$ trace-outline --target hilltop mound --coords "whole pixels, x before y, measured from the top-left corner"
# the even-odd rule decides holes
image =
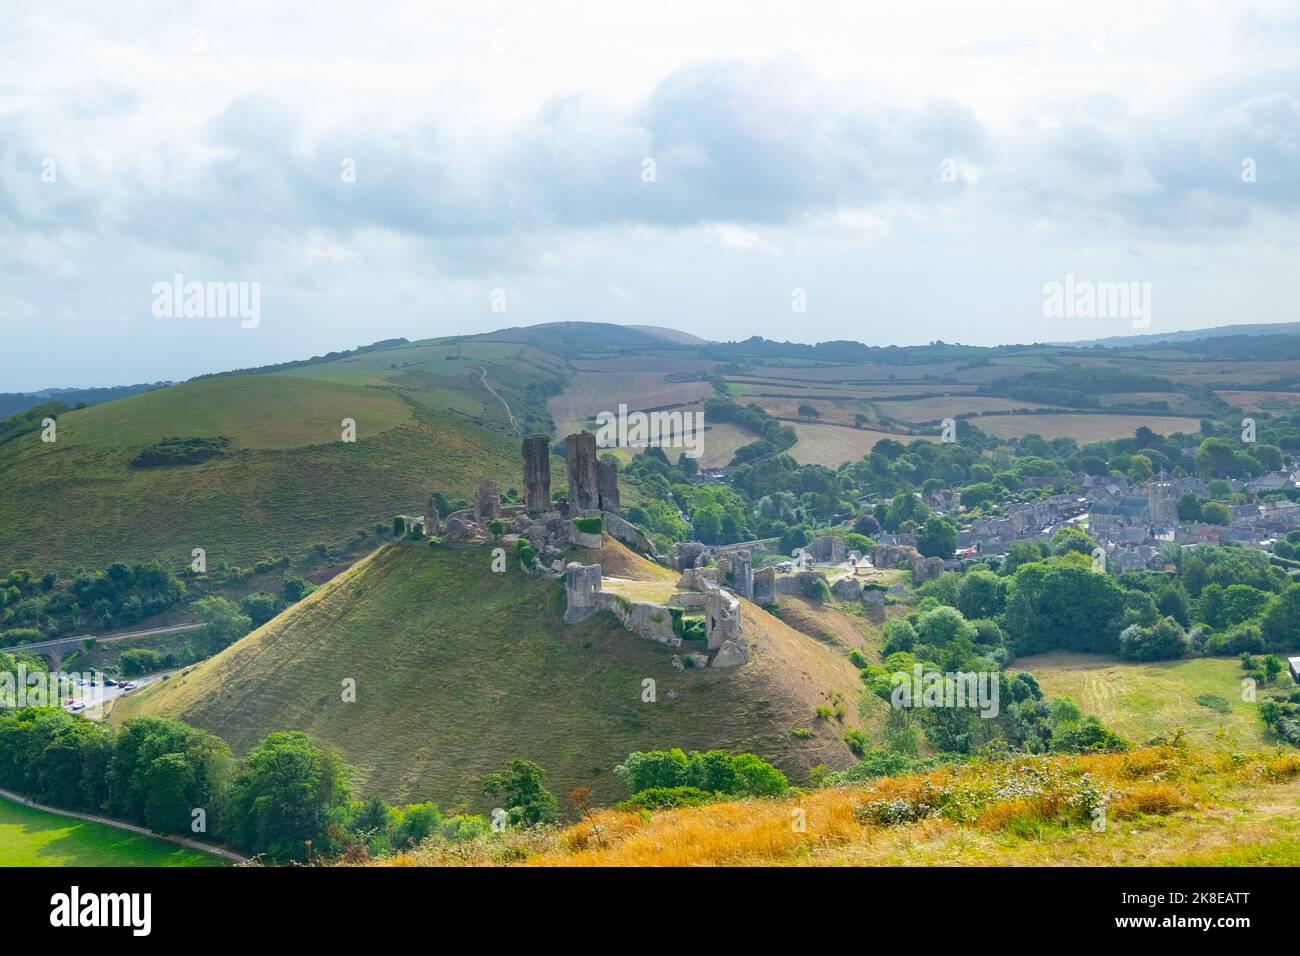
[[[360,790],[392,800],[429,799],[487,809],[479,793],[482,777],[516,757],[534,760],[548,770],[550,787],[559,793],[587,784],[599,802],[627,795],[611,771],[630,751],[678,746],[754,752],[778,765],[798,783],[816,763],[840,768],[852,761],[842,733],[857,723],[858,674],[843,654],[800,634],[749,603],[743,608],[752,661],[730,671],[674,669],[670,649],[625,631],[608,612],[567,627],[563,586],[510,571],[494,575],[487,547],[388,545],[219,655],[118,705],[115,722],[143,712],[175,717],[223,736],[239,752],[273,730],[302,730],[337,745],[360,773]],[[650,579],[664,572],[607,538],[599,554],[620,576]],[[833,691],[845,700],[845,721],[815,717],[817,707],[831,705]],[[341,701],[342,681],[356,680],[356,703]],[[657,702],[642,702],[644,678],[656,681]],[[808,740],[792,735],[795,727],[812,731]]]

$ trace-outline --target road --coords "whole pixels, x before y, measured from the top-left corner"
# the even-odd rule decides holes
[[[501,402],[510,420],[512,427],[518,432],[520,428],[507,402],[487,381],[485,367],[479,366],[481,377],[481,382],[487,390]]]
[[[60,696],[60,702],[65,701],[70,697],[80,700],[89,698],[93,695],[98,695],[98,702],[89,705],[83,709],[75,712],[91,720],[102,720],[111,708],[105,706],[127,693],[136,693],[142,688],[178,672],[181,668],[177,668],[131,679],[136,686],[132,691],[123,691],[120,686],[107,686],[78,688],[63,691]],[[67,704],[62,704],[64,710],[72,712]]]
[[[40,651],[53,649],[67,645],[77,644],[88,639],[93,639],[98,644],[110,643],[122,640],[151,636],[166,633],[196,629],[206,625],[199,623],[187,623],[132,632],[112,634],[102,636],[90,635],[69,636],[43,642],[20,644],[0,647],[0,651]]]

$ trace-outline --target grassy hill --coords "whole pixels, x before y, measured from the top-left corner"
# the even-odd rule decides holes
[[[469,496],[482,476],[497,478],[504,488],[521,486],[519,433],[545,424],[545,391],[561,386],[563,362],[525,346],[494,343],[442,346],[415,343],[282,371],[209,377],[58,415],[58,441],[45,444],[34,430],[0,442],[0,568],[66,569],[158,557],[182,567],[194,547],[205,547],[210,561],[246,566],[260,558],[305,550],[318,542],[338,542],[397,513],[420,510],[434,489],[450,496]],[[141,467],[131,464],[139,453],[164,438],[229,438],[221,454],[192,464]],[[357,442],[340,442],[343,418],[356,420]]]
[[[359,789],[394,801],[427,799],[488,809],[479,794],[483,776],[519,756],[546,767],[551,788],[560,794],[587,784],[599,802],[626,796],[611,769],[631,751],[679,746],[690,749],[724,748],[758,753],[801,781],[815,763],[841,768],[853,759],[841,735],[857,724],[858,675],[842,651],[825,647],[748,603],[743,612],[752,650],[751,662],[735,670],[675,670],[671,650],[625,631],[608,613],[573,626],[563,624],[563,587],[512,570],[491,574],[489,548],[390,544],[216,657],[117,704],[114,722],[142,713],[172,716],[219,734],[240,752],[274,729],[302,730],[338,745],[360,773]],[[617,576],[643,580],[665,579],[669,574],[607,539],[600,553],[583,553]],[[844,721],[816,719],[816,707],[831,704],[834,691],[847,703]],[[342,703],[340,689],[344,678],[356,680],[357,702]],[[657,681],[657,703],[642,702],[642,680]],[[794,728],[809,728],[810,740],[791,735]]]
[[[1257,704],[1241,701],[1242,669],[1234,658],[1196,658],[1164,662],[1136,663],[1105,656],[1067,652],[1055,652],[1015,659],[1010,669],[1032,672],[1047,696],[1068,695],[1075,700],[1086,714],[1092,714],[1131,742],[1139,743],[1183,729],[1192,746],[1207,750],[1253,749],[1271,744],[1257,715]]]
[[[382,861],[379,865],[498,865],[506,862],[545,866],[1152,866],[1295,866],[1300,860],[1300,756],[1276,753],[1210,756],[1163,747],[1125,754],[995,760],[776,799],[733,801],[661,812],[649,818],[607,809],[569,828],[489,836],[468,847],[429,846]],[[1104,819],[1091,811],[1104,804]]]
[[[99,823],[72,819],[0,799],[0,867],[89,866],[221,866],[223,862],[217,857]]]

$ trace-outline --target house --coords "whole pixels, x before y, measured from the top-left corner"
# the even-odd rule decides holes
[[[1293,489],[1297,486],[1294,476],[1289,472],[1284,470],[1280,471],[1267,473],[1246,483],[1247,490],[1256,494]]]
[[[1288,670],[1293,680],[1300,684],[1300,657],[1290,657],[1288,660]]]

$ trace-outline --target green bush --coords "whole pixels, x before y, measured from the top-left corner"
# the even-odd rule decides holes
[[[636,812],[640,810],[651,811],[682,807],[697,806],[712,802],[716,799],[715,795],[699,788],[690,786],[648,788],[637,793],[632,797],[616,805],[617,809]]]
[[[580,532],[587,534],[600,534],[603,530],[603,522],[601,518],[596,516],[574,519],[574,526]]]

